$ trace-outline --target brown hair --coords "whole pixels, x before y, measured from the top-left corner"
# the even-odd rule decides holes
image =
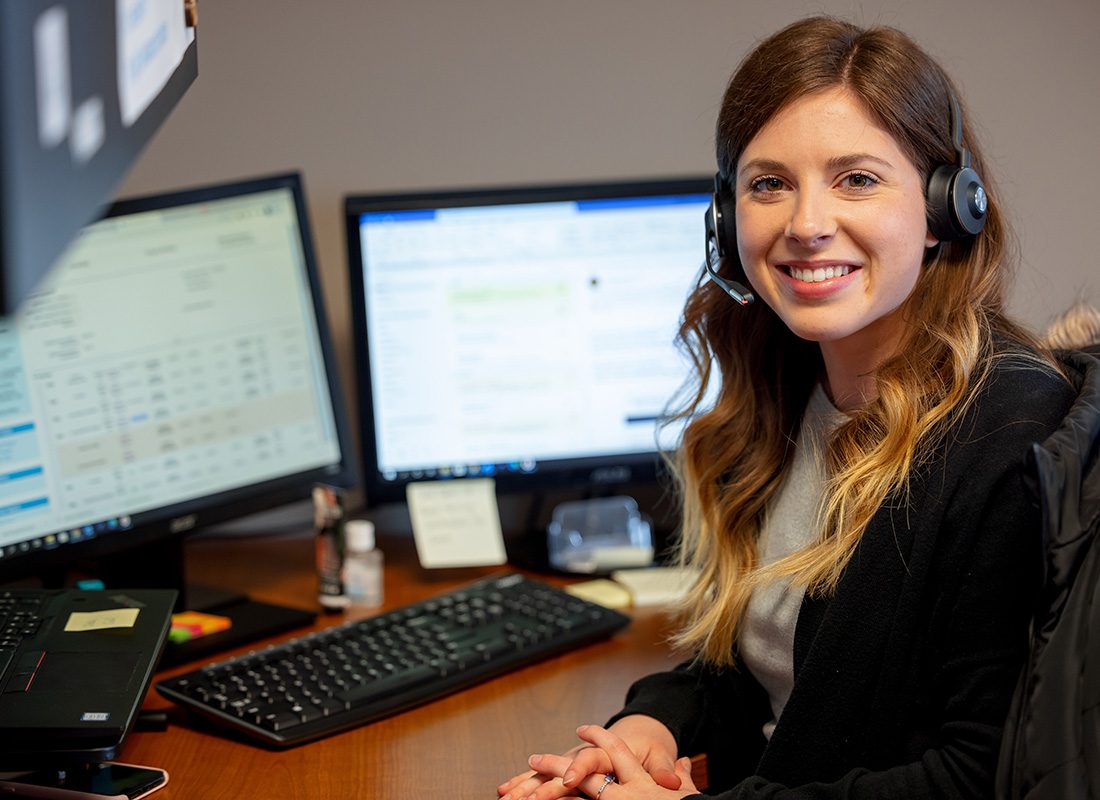
[[[688,392],[680,418],[690,420],[673,463],[684,503],[680,545],[681,561],[699,569],[700,578],[684,603],[685,621],[676,641],[714,663],[730,663],[748,598],[758,584],[784,576],[815,594],[831,594],[874,513],[889,498],[903,501],[907,478],[974,396],[994,355],[994,334],[1031,345],[1031,339],[1003,315],[1007,231],[982,156],[963,114],[963,140],[991,198],[987,224],[978,236],[930,248],[913,292],[900,309],[907,326],[896,355],[881,365],[876,374],[878,397],[851,414],[830,439],[827,450],[828,484],[821,512],[821,534],[815,544],[765,568],[758,564],[756,546],[762,516],[786,475],[807,399],[822,370],[819,346],[797,338],[765,303],[737,308],[714,283],[702,279],[688,299],[679,338],[695,364],[697,379]],[[950,111],[951,82],[939,65],[906,35],[889,27],[864,29],[834,18],[818,17],[798,21],[765,40],[747,56],[729,82],[717,121],[716,144],[719,172],[729,184],[745,146],[778,111],[799,98],[834,87],[846,88],[899,144],[925,180],[938,164],[955,162]],[[745,283],[744,270],[735,251],[722,262],[718,272]],[[708,410],[702,400],[713,380],[720,380],[717,402]]]

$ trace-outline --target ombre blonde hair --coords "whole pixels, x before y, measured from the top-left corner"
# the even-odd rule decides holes
[[[678,419],[689,420],[672,465],[684,502],[679,545],[681,562],[698,570],[700,577],[682,606],[684,620],[675,642],[718,666],[732,662],[748,599],[758,585],[784,576],[816,597],[832,594],[871,519],[885,503],[905,503],[908,475],[928,458],[979,389],[995,356],[994,339],[1024,344],[1020,351],[1035,353],[1036,343],[1004,315],[1008,232],[978,146],[963,117],[963,140],[991,198],[987,222],[979,236],[930,248],[913,292],[899,310],[907,324],[897,353],[876,372],[877,398],[853,412],[830,438],[825,456],[828,476],[819,537],[814,544],[765,568],[759,564],[756,545],[763,517],[787,473],[807,400],[823,369],[818,344],[797,338],[765,303],[738,308],[715,283],[702,279],[687,300],[679,338],[694,362],[696,377]],[[888,27],[864,29],[833,18],[817,17],[799,21],[765,40],[743,61],[728,85],[716,125],[719,174],[730,183],[739,157],[755,134],[781,109],[800,97],[839,86],[849,90],[893,137],[925,179],[939,164],[955,162],[950,111],[951,80],[907,35]],[[719,272],[742,283],[747,279],[736,253],[724,259]],[[703,399],[714,382],[718,383],[717,401],[708,409]]]
[[[1100,310],[1081,299],[1051,322],[1044,334],[1044,342],[1049,348],[1064,349],[1081,349],[1100,345]]]

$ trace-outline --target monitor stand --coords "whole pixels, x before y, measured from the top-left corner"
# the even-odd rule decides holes
[[[170,537],[103,558],[95,572],[107,588],[175,588],[181,593],[176,606],[177,611],[197,611],[230,618],[231,626],[226,630],[182,642],[167,641],[160,663],[160,667],[168,667],[238,647],[283,632],[311,624],[318,615],[313,611],[255,600],[242,593],[220,588],[185,582],[183,536]]]
[[[551,574],[555,571],[550,566],[547,547],[546,526],[549,519],[547,510],[548,504],[546,491],[534,491],[526,499],[526,508],[521,501],[509,510],[508,515],[502,510],[502,518],[514,516],[522,521],[514,528],[504,525],[503,536],[508,563],[514,567],[542,574]],[[504,498],[498,497],[498,503],[504,502]],[[510,497],[509,502],[514,501],[516,497]]]
[[[551,574],[555,572],[550,566],[545,532],[536,529],[510,534],[505,534],[504,538],[506,554],[508,563],[515,567],[540,574]]]

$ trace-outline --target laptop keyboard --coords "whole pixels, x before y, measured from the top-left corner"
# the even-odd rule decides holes
[[[314,633],[175,677],[157,684],[160,694],[237,732],[272,746],[291,746],[357,726],[459,690],[486,679],[609,636],[630,622],[625,615],[574,597],[550,585],[514,573],[481,581],[426,601]]]
[[[19,646],[23,641],[36,635],[41,625],[41,612],[47,599],[57,593],[44,590],[0,590],[0,687],[6,683],[5,679]],[[20,661],[30,659],[30,653],[20,657]],[[16,662],[16,671],[20,669],[20,664]]]

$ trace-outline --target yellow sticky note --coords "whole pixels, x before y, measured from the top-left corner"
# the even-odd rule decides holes
[[[565,591],[574,596],[612,609],[625,608],[631,606],[631,596],[621,585],[606,579],[597,579],[589,581],[565,586]]]
[[[140,609],[136,608],[121,608],[89,612],[72,612],[64,628],[65,632],[73,632],[99,630],[118,628],[132,628],[136,622]]]

